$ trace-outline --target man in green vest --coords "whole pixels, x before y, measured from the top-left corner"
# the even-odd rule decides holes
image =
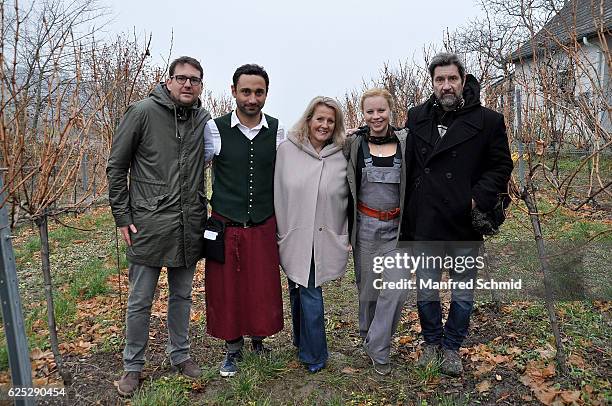
[[[211,336],[226,340],[227,353],[220,369],[221,376],[233,376],[237,371],[236,363],[241,359],[245,335],[251,337],[253,351],[259,355],[270,351],[263,346],[263,338],[283,329],[283,316],[273,191],[274,167],[277,147],[285,137],[285,132],[278,120],[261,112],[269,90],[269,76],[262,67],[254,64],[240,66],[233,75],[232,94],[236,101],[236,110],[218,118],[209,120],[204,129],[206,161],[213,160],[213,173],[212,216],[224,222],[225,263],[221,263],[208,259],[206,263],[205,285],[206,293],[207,331]]]
[[[198,378],[202,372],[190,356],[189,324],[192,299],[192,282],[197,261],[203,257],[204,241],[202,232],[206,219],[206,203],[204,171],[204,151],[201,136],[205,124],[210,118],[209,112],[203,108],[199,97],[202,91],[203,68],[196,59],[184,56],[173,61],[169,67],[169,78],[155,87],[148,97],[129,106],[115,133],[107,167],[110,203],[115,221],[127,245],[127,255],[129,262],[129,291],[126,319],[126,342],[123,354],[124,374],[116,384],[120,395],[127,396],[133,394],[138,387],[145,360],[152,304],[161,268],[166,266],[169,290],[167,315],[168,339],[167,351],[171,364],[187,377]]]

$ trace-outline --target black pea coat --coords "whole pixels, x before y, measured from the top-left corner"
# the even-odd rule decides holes
[[[503,115],[481,106],[479,100],[479,84],[469,74],[464,90],[465,107],[456,113],[456,117],[442,138],[438,139],[433,97],[425,103],[409,110],[406,126],[409,130],[407,145],[407,187],[402,239],[457,241],[481,241],[483,237],[472,229],[471,222],[471,204],[472,198],[483,211],[491,210],[496,203],[499,193],[505,192],[513,168]]]

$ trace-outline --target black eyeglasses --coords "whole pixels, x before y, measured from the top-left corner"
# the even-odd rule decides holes
[[[172,78],[170,79],[175,79],[178,84],[183,85],[185,84],[187,80],[189,80],[192,86],[198,86],[202,84],[202,79],[198,77],[193,76],[189,77],[182,75],[175,75],[170,77]]]

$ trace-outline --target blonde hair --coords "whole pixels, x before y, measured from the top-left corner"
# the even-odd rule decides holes
[[[317,96],[311,100],[302,116],[292,128],[289,132],[297,138],[300,143],[305,143],[308,138],[309,132],[309,122],[312,118],[315,110],[317,106],[322,105],[334,110],[335,114],[335,124],[331,139],[335,145],[340,146],[344,144],[346,138],[345,134],[344,117],[342,110],[338,102],[332,98],[321,96]]]
[[[384,98],[387,102],[389,106],[389,110],[393,112],[394,106],[394,102],[391,93],[387,90],[383,88],[372,88],[365,91],[362,96],[360,102],[360,106],[362,113],[364,108],[364,102],[367,98],[380,96]]]

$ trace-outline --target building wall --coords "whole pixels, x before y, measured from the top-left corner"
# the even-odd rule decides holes
[[[564,132],[564,136],[569,137],[578,144],[587,143],[591,140],[595,121],[599,122],[609,136],[612,132],[612,120],[610,106],[612,106],[612,87],[609,67],[604,53],[600,51],[600,42],[598,38],[591,38],[588,46],[581,42],[572,62],[567,54],[561,54],[542,56],[515,63],[514,85],[520,92],[523,121],[550,112],[555,115],[556,129]],[[608,35],[606,39],[608,45],[612,45],[612,38]],[[599,79],[600,66],[603,66],[603,75]],[[546,92],[542,82],[549,85]],[[541,76],[540,69],[547,73]],[[545,95],[549,96],[547,104]]]

